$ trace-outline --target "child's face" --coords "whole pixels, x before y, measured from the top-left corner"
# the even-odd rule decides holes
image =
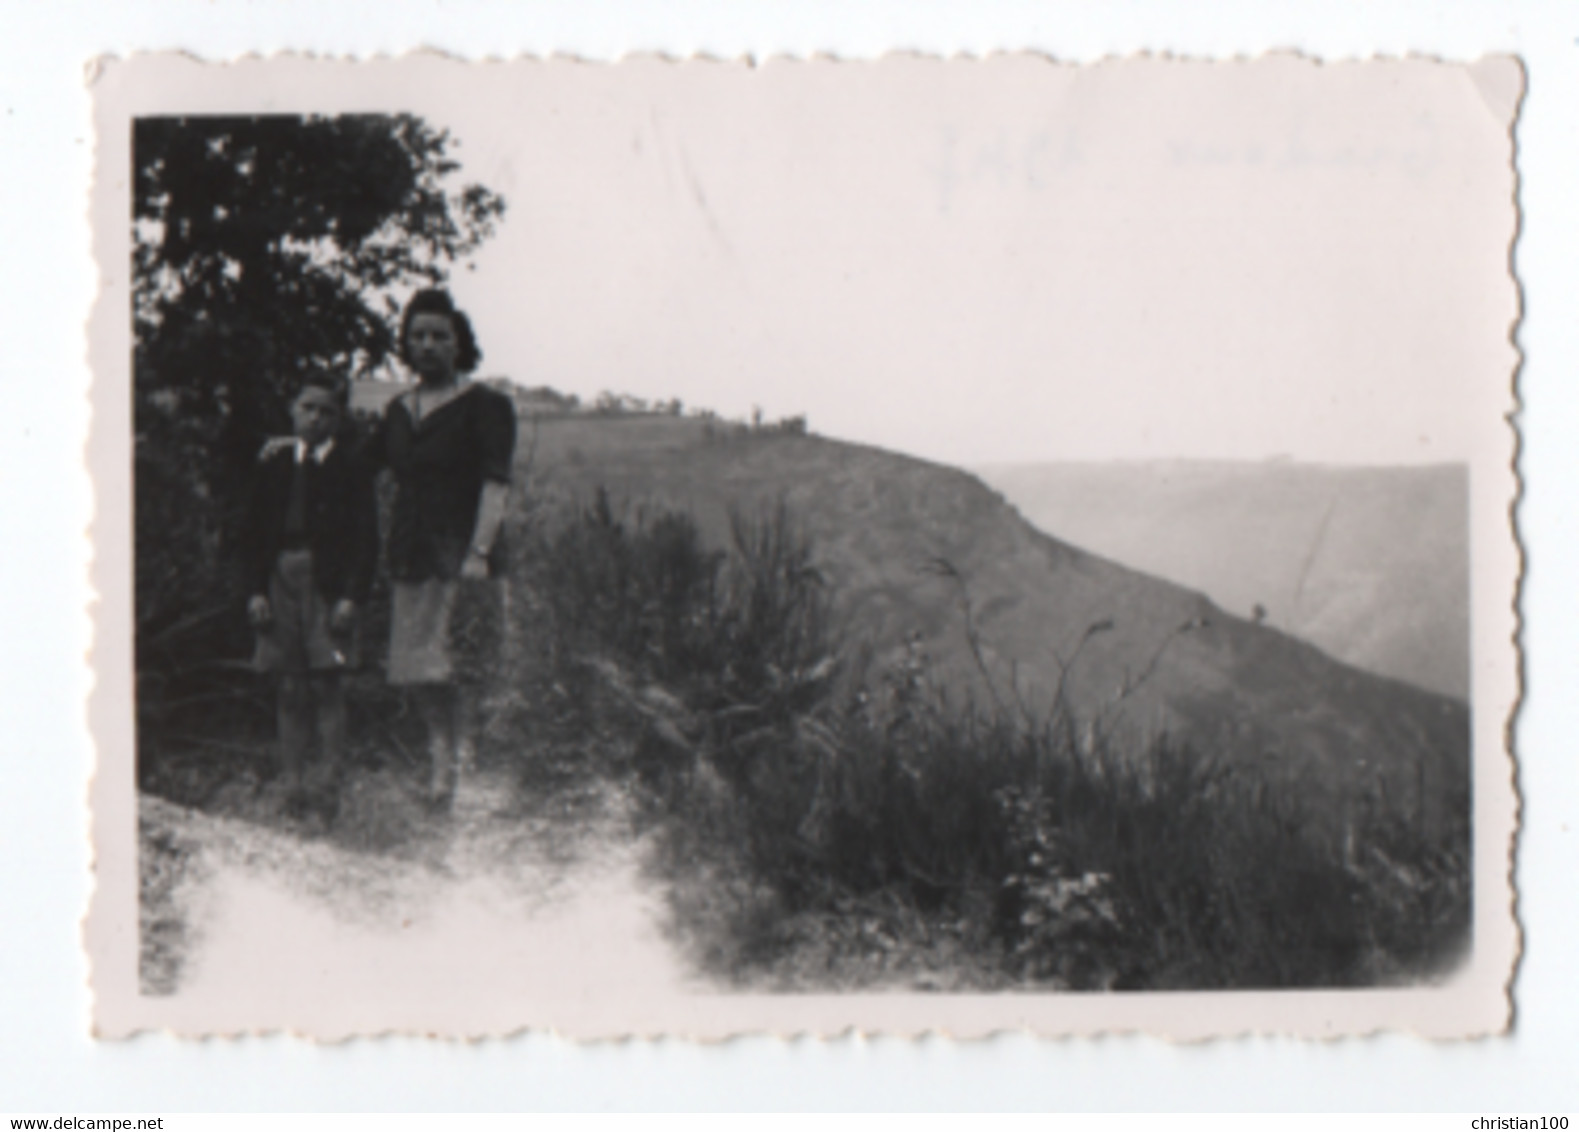
[[[295,435],[316,446],[332,436],[340,418],[340,409],[336,399],[329,391],[313,386],[305,386],[290,406]]]

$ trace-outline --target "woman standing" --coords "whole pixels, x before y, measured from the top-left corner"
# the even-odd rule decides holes
[[[387,679],[410,687],[426,727],[431,764],[428,799],[437,806],[449,805],[454,793],[458,763],[465,768],[474,761],[478,703],[482,682],[492,668],[501,635],[502,523],[508,498],[516,433],[515,406],[506,395],[467,380],[481,356],[469,321],[444,290],[429,289],[413,294],[402,314],[398,345],[401,358],[418,376],[417,386],[391,403],[372,444],[372,459],[391,468],[397,487],[386,551],[393,595]]]

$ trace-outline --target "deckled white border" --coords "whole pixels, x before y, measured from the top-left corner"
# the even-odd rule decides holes
[[[1518,693],[1512,608],[1519,561],[1508,519],[1516,485],[1511,466],[1515,437],[1493,417],[1476,423],[1471,506],[1475,877],[1475,949],[1469,964],[1441,986],[1331,991],[945,995],[697,995],[679,1004],[591,1003],[573,1015],[522,1002],[514,1029],[481,1024],[482,1006],[457,1005],[441,1032],[455,1038],[501,1036],[544,1027],[575,1038],[662,1036],[711,1039],[758,1034],[831,1036],[848,1032],[905,1036],[935,1033],[971,1039],[1020,1028],[1044,1036],[1144,1033],[1189,1041],[1260,1033],[1325,1038],[1397,1031],[1435,1038],[1479,1037],[1502,1032],[1511,1013],[1506,993],[1517,945],[1508,879],[1515,814],[1504,734]],[[103,505],[94,529],[101,604],[92,723],[102,748],[93,801],[100,881],[87,934],[95,961],[96,1031],[114,1037],[173,1024],[162,1000],[136,996],[135,949],[125,942],[136,931],[135,822],[131,745],[130,487],[121,472],[129,464],[127,237],[129,124],[137,115],[201,111],[216,113],[331,111],[385,105],[405,90],[446,88],[474,64],[427,52],[368,62],[277,56],[218,65],[170,53],[105,61],[95,71],[97,164],[104,174],[94,189],[95,248],[106,284],[91,324],[96,414],[90,457]],[[1013,66],[1015,58],[887,59],[871,62],[769,60],[756,67],[813,69]],[[630,81],[647,82],[667,67],[728,68],[750,82],[751,68],[739,62],[649,60],[631,64]],[[1511,411],[1517,291],[1510,276],[1497,305],[1507,313],[1504,406]],[[550,77],[605,64],[527,58],[483,66],[534,68]],[[366,1033],[327,1009],[305,1034],[334,1040]],[[1512,137],[1506,142],[1506,240],[1517,231]],[[228,1034],[235,1021],[180,1022],[181,1034]],[[1515,84],[1523,77],[1507,57],[1486,62]],[[1517,101],[1489,108],[1511,125]],[[1176,66],[1255,66],[1248,60],[1227,63],[1181,62]],[[1444,66],[1434,61],[1410,60],[1409,67]],[[1122,69],[1126,60],[1107,60],[1100,65]]]
[[[1570,5],[1531,0],[1499,4],[1346,2],[1178,6],[1162,0],[1094,8],[1080,3],[916,5],[630,3],[502,13],[502,5],[451,0],[439,15],[423,0],[307,5],[228,3],[103,3],[20,7],[5,14],[0,60],[7,149],[32,175],[5,179],[7,249],[27,268],[0,277],[7,323],[33,332],[14,358],[55,380],[13,385],[0,455],[0,496],[6,516],[32,519],[36,553],[0,560],[7,639],[0,700],[10,758],[0,763],[0,828],[8,832],[0,882],[9,912],[38,928],[9,938],[0,974],[0,1087],[18,1108],[497,1107],[564,1104],[806,1106],[1440,1107],[1521,1110],[1572,1107],[1573,1018],[1578,1015],[1579,902],[1572,881],[1579,780],[1572,772],[1572,737],[1579,727],[1579,610],[1579,545],[1567,494],[1578,484],[1579,340],[1571,296],[1579,291],[1579,70]],[[1525,218],[1517,259],[1530,308],[1521,330],[1525,492],[1520,521],[1536,566],[1525,585],[1530,696],[1518,721],[1526,811],[1518,868],[1531,947],[1519,973],[1520,1015],[1511,1038],[1454,1051],[1398,1040],[1313,1047],[1253,1041],[1180,1052],[1137,1038],[1081,1047],[1009,1037],[985,1045],[747,1042],[705,1051],[682,1046],[574,1048],[544,1037],[519,1040],[507,1055],[462,1058],[415,1043],[386,1042],[305,1062],[279,1039],[208,1048],[152,1039],[102,1050],[82,1040],[87,1010],[81,958],[68,952],[85,902],[82,785],[90,758],[79,705],[87,683],[78,658],[87,641],[82,529],[90,508],[80,462],[86,374],[76,331],[95,287],[79,208],[88,172],[82,62],[102,52],[184,45],[218,57],[264,46],[343,52],[395,51],[420,41],[467,53],[568,50],[603,58],[633,46],[720,52],[829,49],[856,56],[900,44],[925,49],[1039,47],[1067,57],[1165,47],[1187,52],[1258,51],[1281,43],[1328,55],[1415,50],[1466,59],[1489,49],[1518,51],[1531,69],[1532,89],[1520,130]]]

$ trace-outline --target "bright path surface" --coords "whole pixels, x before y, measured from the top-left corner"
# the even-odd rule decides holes
[[[192,935],[176,992],[164,1004],[173,1029],[290,1030],[327,1038],[382,1031],[499,1034],[518,1030],[524,1019],[595,1030],[604,1015],[629,1017],[632,999],[658,1001],[687,993],[687,976],[660,930],[661,892],[638,872],[641,846],[617,827],[594,831],[569,850],[545,829],[554,819],[505,815],[505,788],[485,780],[469,783],[458,798],[452,820],[437,823],[434,837],[402,854],[352,852],[338,845],[231,818],[212,817],[145,800],[145,817],[174,824],[202,849],[179,894]]]

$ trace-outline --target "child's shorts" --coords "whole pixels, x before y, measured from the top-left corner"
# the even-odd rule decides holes
[[[309,549],[283,551],[278,557],[270,582],[268,597],[272,614],[270,622],[259,630],[253,664],[258,671],[268,673],[296,673],[342,669],[356,666],[359,651],[356,629],[337,634],[331,627],[332,606],[317,590],[313,577],[313,559]]]

